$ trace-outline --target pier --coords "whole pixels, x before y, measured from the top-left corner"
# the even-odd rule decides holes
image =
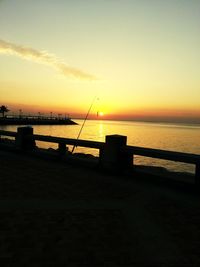
[[[19,116],[8,116],[0,118],[0,125],[71,125],[78,124],[72,120],[70,119],[72,118],[63,117],[57,116],[59,117],[38,116],[30,116],[23,115]]]

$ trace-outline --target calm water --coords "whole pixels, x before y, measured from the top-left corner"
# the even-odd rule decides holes
[[[127,121],[114,121],[92,120],[88,120],[85,125],[81,134],[80,139],[101,141],[105,141],[105,136],[112,134],[119,134],[128,136],[127,143],[130,145],[162,149],[200,154],[200,125],[182,125],[154,123],[131,122]],[[48,135],[73,138],[77,138],[78,133],[83,122],[83,120],[74,120],[80,125],[54,126],[34,126],[34,133]],[[137,156],[135,163],[137,164],[148,165],[156,165],[165,167],[168,169],[176,171],[181,171],[194,172],[194,166],[189,164],[178,163],[162,160],[155,160],[151,158],[146,158]],[[98,151],[94,149],[82,148],[76,148],[75,152],[83,152],[98,155]],[[44,143],[45,142],[37,142],[38,146],[57,148],[57,145]],[[1,126],[1,129],[13,131],[16,131],[17,126]]]

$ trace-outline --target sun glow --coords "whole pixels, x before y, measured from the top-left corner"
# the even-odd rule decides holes
[[[98,114],[100,117],[104,116],[104,114],[101,110]]]

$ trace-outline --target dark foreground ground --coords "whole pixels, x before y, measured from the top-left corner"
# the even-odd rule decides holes
[[[200,266],[200,198],[197,193],[178,190],[172,187],[148,181],[148,176],[145,180],[134,177],[107,175],[95,170],[72,166],[66,163],[62,163],[33,158],[8,152],[0,152],[0,266],[146,266]]]

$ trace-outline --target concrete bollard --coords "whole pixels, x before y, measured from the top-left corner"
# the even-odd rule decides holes
[[[58,142],[58,152],[60,156],[65,156],[67,154],[68,150],[68,148],[65,143],[60,142],[59,144]]]
[[[18,127],[17,130],[16,143],[16,147],[21,150],[31,150],[35,148],[36,148],[36,144],[34,139],[33,136],[33,128],[29,126],[27,127]]]
[[[113,172],[118,172],[132,167],[133,163],[133,155],[129,153],[122,152],[121,149],[126,146],[127,141],[127,137],[126,136],[118,135],[108,135],[110,136],[106,136],[106,141],[105,145],[100,151],[100,167],[103,169]]]
[[[197,163],[195,169],[195,183],[199,188],[200,186],[200,163]]]

